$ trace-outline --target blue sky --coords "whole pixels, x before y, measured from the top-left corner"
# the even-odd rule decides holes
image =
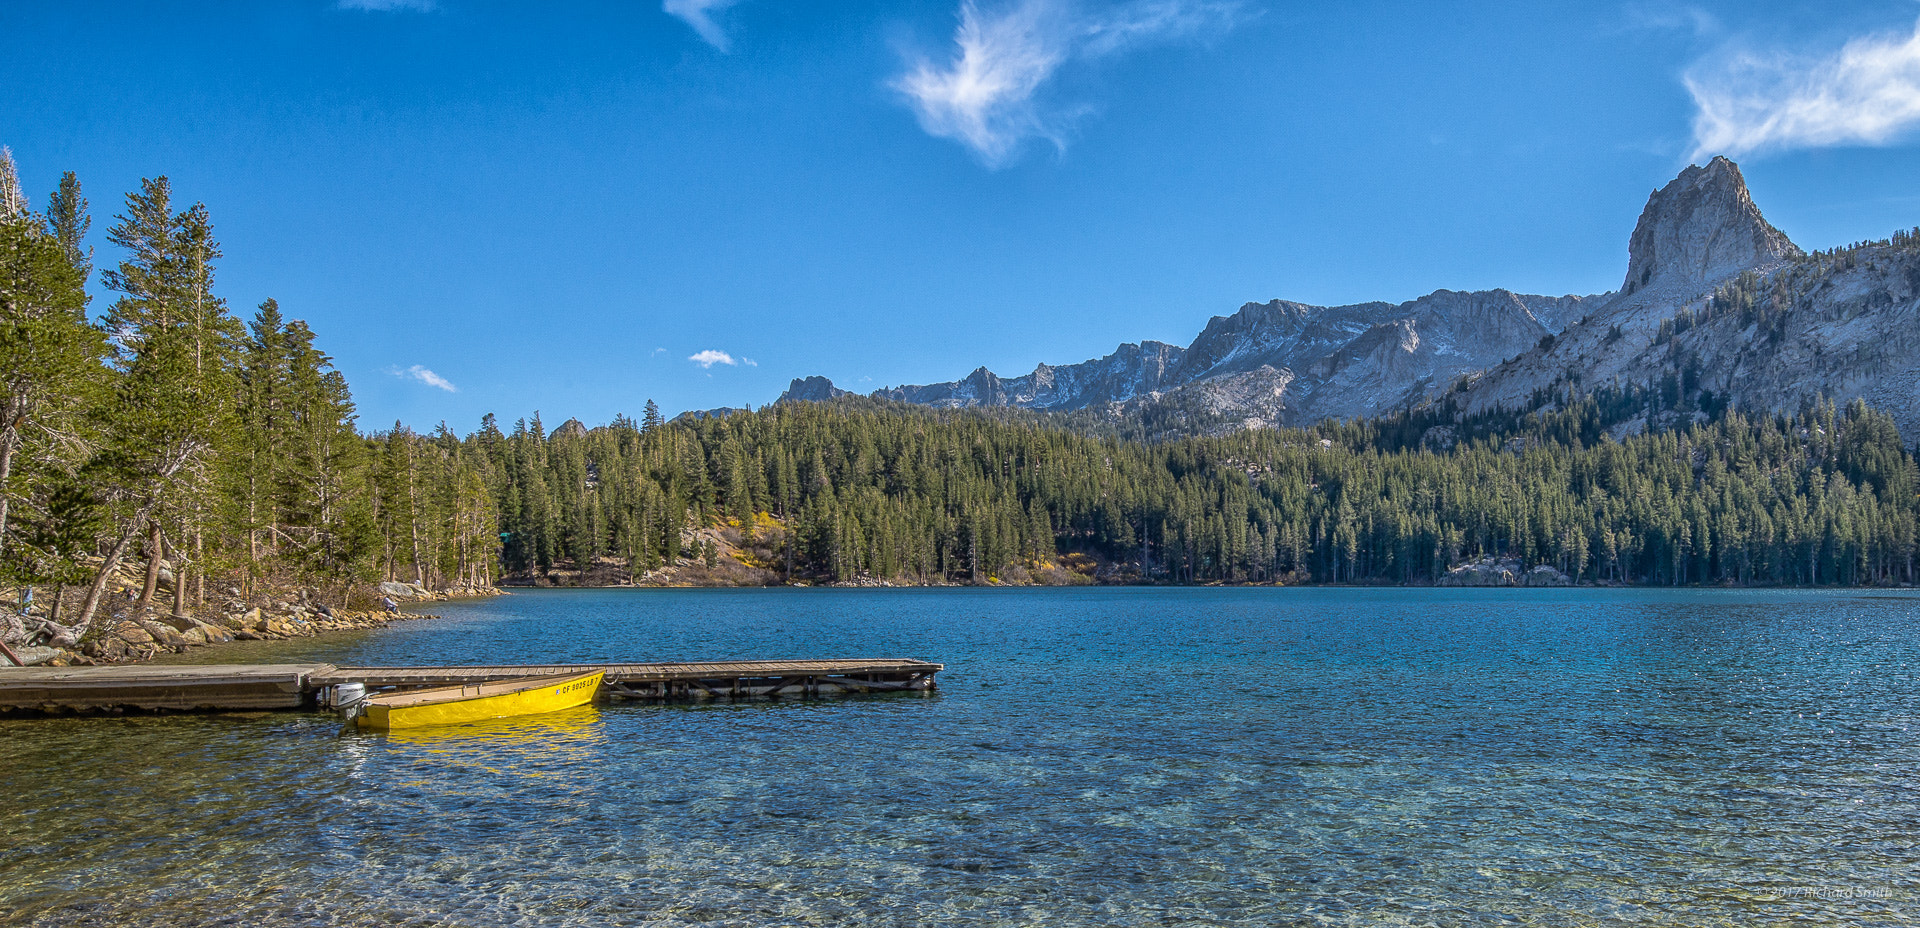
[[[1438,288],[1597,293],[1617,286],[1632,225],[1647,195],[1692,160],[1723,151],[1739,159],[1762,210],[1803,247],[1826,247],[1920,224],[1920,4],[1880,3],[1297,3],[1221,0],[829,2],[677,0],[623,3],[280,0],[203,3],[19,2],[0,5],[0,131],[38,208],[64,169],[78,172],[95,210],[100,264],[118,259],[100,235],[142,176],[169,174],[180,197],[207,202],[225,251],[217,289],[243,315],[267,296],[312,325],[353,385],[365,426],[473,427],[483,413],[603,422],[654,397],[667,411],[770,402],[792,377],[823,373],[849,389],[957,378],[982,363],[1006,375],[1102,355],[1124,340],[1189,341],[1210,316],[1276,297],[1319,303],[1409,299]]]

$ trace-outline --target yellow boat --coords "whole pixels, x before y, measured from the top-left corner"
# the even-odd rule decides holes
[[[405,729],[551,712],[576,707],[592,701],[601,683],[604,669],[585,673],[523,678],[388,694],[367,698],[356,722],[361,728],[384,729]]]

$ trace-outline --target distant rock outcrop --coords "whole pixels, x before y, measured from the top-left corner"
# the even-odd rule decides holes
[[[777,399],[776,403],[800,401],[811,402],[824,402],[853,394],[838,388],[828,378],[821,376],[808,376],[810,377],[793,379],[788,389]]]
[[[1047,410],[1068,411],[1123,402],[1164,389],[1172,382],[1170,375],[1183,358],[1183,349],[1155,341],[1120,345],[1112,355],[1071,365],[1039,365],[1030,374],[1004,379],[983,367],[955,382],[887,388],[874,392],[875,397],[943,408],[961,408],[983,406],[1010,406]]]
[[[1498,408],[1525,410],[1529,403],[1576,380],[1581,386],[1676,384],[1696,404],[1710,394],[1715,404],[1756,413],[1792,413],[1821,398],[1843,404],[1859,397],[1891,415],[1907,440],[1920,439],[1920,234],[1902,232],[1884,242],[1808,256],[1761,216],[1736,165],[1718,157],[1706,167],[1691,167],[1651,198],[1633,234],[1626,291],[1591,299],[1590,314],[1548,343],[1489,369],[1453,399],[1466,413]],[[1620,424],[1621,435],[1646,427],[1644,420]]]
[[[672,422],[695,421],[711,418],[722,418],[740,412],[751,412],[751,407],[736,408],[732,407],[716,407],[711,409],[695,410],[688,410],[672,418]]]
[[[1571,577],[1549,565],[1538,565],[1527,571],[1518,559],[1488,557],[1452,568],[1437,581],[1437,585],[1453,587],[1553,587],[1574,585]]]
[[[1625,297],[1646,290],[1660,290],[1671,296],[1692,297],[1746,270],[1773,268],[1803,256],[1804,252],[1764,218],[1751,197],[1739,167],[1725,157],[1715,157],[1705,166],[1688,166],[1678,177],[1650,196],[1629,241],[1629,267],[1620,293]]]

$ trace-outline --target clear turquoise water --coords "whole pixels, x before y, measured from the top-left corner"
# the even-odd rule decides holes
[[[617,705],[402,737],[345,732],[323,715],[0,720],[0,924],[57,925],[1675,925],[1893,925],[1920,922],[1920,596],[1862,591],[1016,590],[545,591],[437,608],[446,617],[369,632],[222,652],[224,660],[317,659],[364,663],[907,656],[946,662],[939,694],[703,706]]]

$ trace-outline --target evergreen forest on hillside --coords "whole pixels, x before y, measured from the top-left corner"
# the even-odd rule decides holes
[[[636,573],[679,558],[683,525],[750,524],[767,512],[782,526],[771,568],[799,579],[848,580],[863,576],[924,582],[975,582],[1080,553],[1120,568],[1113,578],[1147,582],[1283,582],[1431,583],[1460,561],[1495,555],[1552,565],[1580,580],[1630,583],[1857,584],[1912,582],[1920,471],[1889,417],[1861,405],[1813,404],[1799,416],[1751,418],[1731,411],[1710,422],[1613,440],[1603,427],[1610,404],[1650,400],[1633,393],[1572,398],[1557,412],[1516,418],[1480,439],[1467,438],[1442,453],[1413,445],[1396,419],[1140,444],[969,411],[937,411],[853,397],[667,424],[621,421],[590,431],[574,425],[545,434],[537,418],[504,435],[490,425],[466,441],[495,487],[509,568],[527,574],[599,556],[629,562]]]
[[[219,246],[204,206],[179,206],[165,177],[129,193],[103,234],[121,257],[99,274],[112,302],[92,307],[84,285],[94,271],[88,205],[71,173],[34,213],[0,158],[0,582],[53,596],[55,622],[84,631],[100,611],[112,572],[134,564],[146,574],[142,606],[168,591],[176,613],[206,600],[210,587],[403,579],[432,587],[481,586],[599,564],[623,581],[670,581],[676,565],[715,564],[718,537],[765,582],[1244,582],[1432,584],[1453,565],[1491,555],[1550,565],[1582,581],[1653,584],[1876,584],[1913,582],[1920,471],[1889,417],[1863,406],[1812,402],[1794,416],[1747,416],[1685,381],[1563,395],[1531,406],[1552,412],[1464,416],[1443,402],[1377,420],[1140,441],[1138,424],[1014,411],[944,411],[855,397],[666,422],[649,400],[642,419],[547,429],[538,414],[504,428],[490,415],[472,432],[360,429],[348,386],[307,327],[268,298],[241,319],[215,290]],[[1634,419],[1657,426],[1631,435],[1616,426]]]

